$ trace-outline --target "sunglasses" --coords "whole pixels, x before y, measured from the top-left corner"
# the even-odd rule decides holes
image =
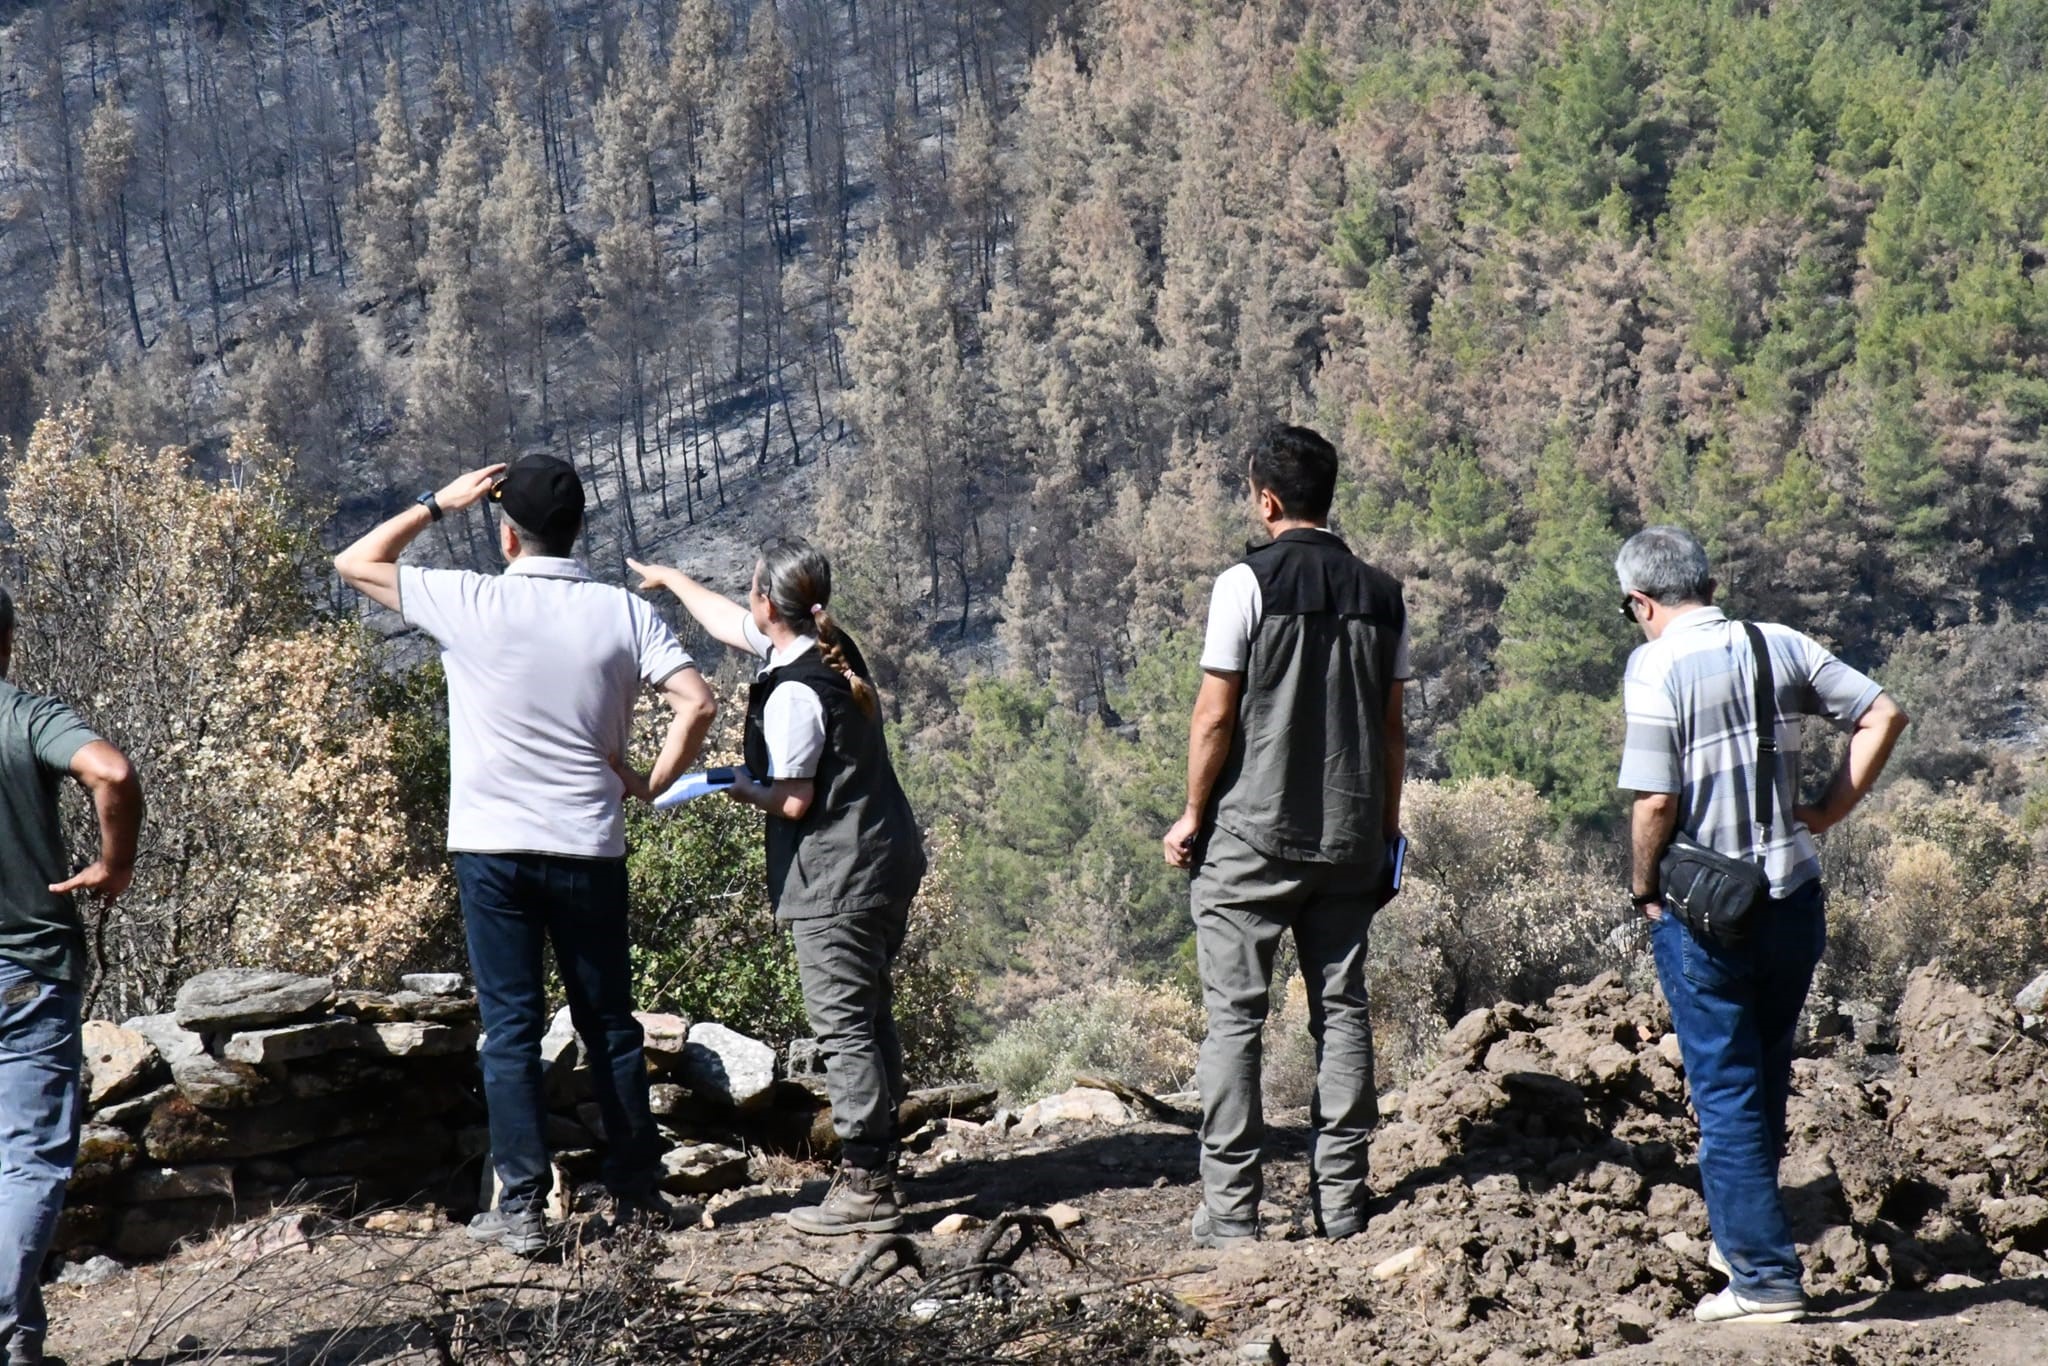
[[[1620,614],[1623,619],[1631,624],[1638,624],[1638,622],[1633,595],[1624,594],[1619,607]]]

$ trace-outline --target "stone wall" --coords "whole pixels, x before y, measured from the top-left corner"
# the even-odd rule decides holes
[[[492,1198],[488,1138],[476,1057],[478,1008],[462,977],[450,974],[408,975],[394,994],[338,989],[330,979],[251,969],[222,969],[185,983],[169,1014],[85,1025],[87,1120],[56,1247],[70,1261],[104,1252],[130,1260],[160,1256],[180,1241],[281,1206],[311,1202],[348,1212],[384,1205],[431,1203],[461,1219]],[[804,1040],[785,1053],[718,1024],[643,1013],[653,1108],[667,1141],[664,1185],[673,1194],[705,1194],[746,1183],[748,1145],[826,1157],[834,1145],[815,1046]],[[586,1062],[565,1008],[555,1017],[542,1045],[548,1138],[565,1190],[595,1177],[604,1142]],[[985,1105],[992,1091],[919,1093],[905,1119],[947,1111],[957,1099]]]

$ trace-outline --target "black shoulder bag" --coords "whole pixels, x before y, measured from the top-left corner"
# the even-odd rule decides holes
[[[1760,630],[1752,622],[1743,624],[1755,661],[1755,691],[1752,716],[1756,732],[1755,789],[1753,812],[1755,831],[1755,861],[1723,854],[1679,833],[1661,856],[1659,867],[1664,905],[1700,938],[1726,947],[1738,946],[1750,938],[1755,918],[1770,899],[1770,884],[1763,863],[1773,824],[1777,766],[1775,682],[1768,648]]]

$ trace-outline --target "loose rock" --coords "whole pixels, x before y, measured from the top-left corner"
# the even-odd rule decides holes
[[[206,1052],[204,1039],[200,1034],[183,1026],[170,1013],[131,1018],[119,1026],[146,1038],[166,1063],[175,1064],[182,1060],[202,1056]]]
[[[774,1089],[775,1052],[772,1047],[718,1024],[705,1022],[690,1026],[681,1063],[681,1077],[694,1093],[720,1104],[742,1109],[765,1102]]]
[[[460,996],[466,992],[466,979],[459,973],[415,973],[400,975],[401,986],[408,991],[416,992],[423,996]]]
[[[131,1094],[143,1087],[160,1066],[160,1058],[156,1049],[143,1034],[105,1021],[91,1020],[84,1023],[82,1030],[83,1057],[86,1068],[86,1099],[93,1108]]]
[[[371,1053],[388,1057],[434,1057],[465,1053],[476,1046],[477,1030],[470,1026],[419,1021],[375,1024],[362,1027],[358,1036],[363,1047]]]
[[[195,1105],[209,1109],[224,1110],[247,1108],[270,1099],[275,1087],[269,1078],[249,1064],[217,1059],[202,1053],[196,1057],[179,1059],[172,1064],[173,1083],[183,1098]]]
[[[234,1034],[222,1048],[221,1055],[224,1060],[254,1065],[277,1064],[305,1059],[360,1046],[362,1036],[356,1022],[345,1019],[331,1019]]]
[[[97,1122],[127,1129],[139,1127],[158,1104],[178,1094],[177,1087],[168,1084],[145,1093],[107,1105],[93,1108],[93,1118]]]
[[[1016,1129],[1017,1137],[1031,1137],[1044,1128],[1071,1123],[1094,1123],[1120,1125],[1131,1122],[1133,1117],[1123,1101],[1110,1092],[1090,1087],[1075,1087],[1063,1093],[1043,1098],[1029,1106],[1021,1113]]]
[[[677,1015],[635,1011],[635,1019],[641,1024],[644,1036],[643,1052],[651,1068],[665,1072],[680,1063],[689,1040],[690,1022]]]
[[[1389,1280],[1405,1274],[1421,1262],[1427,1251],[1424,1245],[1415,1245],[1394,1254],[1375,1264],[1369,1272],[1374,1280]]]
[[[663,1176],[660,1187],[670,1194],[711,1194],[745,1184],[748,1171],[748,1160],[745,1152],[715,1144],[681,1144],[671,1149],[662,1158]]]
[[[176,995],[173,1014],[179,1026],[202,1032],[227,1032],[264,1027],[294,1021],[328,1008],[336,997],[332,979],[254,968],[226,968],[204,972],[186,982]]]
[[[93,1123],[83,1126],[70,1184],[71,1189],[83,1189],[108,1180],[124,1172],[138,1160],[141,1151],[135,1140],[123,1130],[105,1124]]]
[[[120,1195],[124,1200],[133,1203],[189,1199],[231,1199],[235,1193],[232,1167],[225,1164],[195,1164],[181,1167],[151,1168],[129,1172],[123,1182]]]
[[[126,1268],[113,1258],[103,1255],[96,1255],[85,1261],[66,1263],[53,1281],[57,1285],[78,1288],[88,1288],[107,1283],[126,1273]]]

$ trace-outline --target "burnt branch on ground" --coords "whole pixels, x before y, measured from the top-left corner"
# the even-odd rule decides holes
[[[142,1366],[260,1360],[280,1366],[345,1366],[391,1360],[507,1366],[588,1366],[625,1361],[670,1366],[714,1362],[744,1366],[821,1361],[867,1366],[1175,1360],[1166,1340],[1191,1329],[1186,1307],[1138,1282],[1107,1279],[1083,1291],[1048,1290],[1023,1263],[1033,1249],[1053,1254],[1060,1269],[1093,1268],[1043,1216],[1015,1212],[995,1220],[958,1262],[946,1262],[908,1237],[882,1238],[837,1281],[790,1262],[708,1286],[676,1283],[661,1273],[669,1251],[655,1232],[572,1227],[560,1246],[534,1262],[512,1261],[444,1236],[372,1233],[360,1221],[270,1222],[299,1230],[287,1248],[256,1250],[248,1234],[226,1240],[188,1276],[160,1288],[142,1311],[126,1359]],[[186,1330],[199,1305],[236,1307],[224,1327],[216,1316],[203,1343]]]

